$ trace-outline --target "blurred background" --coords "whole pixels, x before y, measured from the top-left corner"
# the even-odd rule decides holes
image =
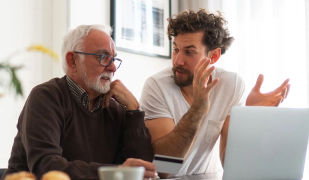
[[[176,14],[188,8],[195,10],[202,8],[214,13],[218,11],[222,12],[227,21],[230,32],[235,39],[233,44],[226,54],[221,57],[216,66],[239,73],[245,80],[248,93],[254,85],[259,74],[264,74],[265,79],[262,88],[262,92],[268,92],[279,86],[286,78],[290,78],[291,89],[288,97],[280,107],[307,108],[309,101],[308,93],[309,81],[309,67],[308,63],[309,43],[309,0],[171,0],[171,15]],[[1,144],[0,153],[0,168],[6,168],[16,130],[17,120],[29,93],[33,87],[52,78],[64,76],[61,64],[61,48],[63,35],[69,30],[81,24],[110,24],[111,0],[0,0],[0,20],[1,24],[0,43],[0,63],[7,61],[8,57],[20,50],[28,47],[33,44],[42,44],[56,52],[60,56],[60,61],[55,61],[50,57],[40,53],[26,53],[18,54],[9,59],[12,65],[23,65],[17,74],[20,78],[24,92],[24,96],[17,96],[9,89],[0,84],[0,140]],[[118,57],[123,60],[121,67],[115,74],[115,79],[120,79],[135,96],[139,99],[144,82],[148,77],[161,70],[172,65],[171,59],[140,55],[118,50]],[[0,81],[9,78],[0,70]],[[309,171],[307,156],[307,162],[306,175]]]

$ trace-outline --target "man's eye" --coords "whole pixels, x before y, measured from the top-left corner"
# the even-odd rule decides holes
[[[110,61],[111,60],[111,56],[103,56],[102,59],[104,61]]]
[[[186,51],[186,54],[191,55],[195,53],[191,51]]]
[[[173,51],[178,53],[179,51],[179,49],[175,48],[173,48]]]

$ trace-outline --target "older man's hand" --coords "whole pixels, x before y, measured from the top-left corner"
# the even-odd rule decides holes
[[[144,177],[145,178],[155,178],[157,174],[156,172],[156,168],[154,164],[150,162],[144,161],[140,159],[129,158],[121,165],[122,167],[131,166],[136,167],[141,166],[145,168]]]
[[[110,91],[103,96],[103,101],[102,106],[103,108],[108,107],[109,107],[109,102],[110,98],[114,98],[118,103],[122,104],[127,107],[127,110],[136,110],[139,108],[139,104],[135,97],[134,96],[124,85],[121,81],[117,79],[110,84]]]
[[[281,86],[276,89],[275,90],[268,93],[264,93],[264,94],[260,92],[260,89],[262,85],[263,81],[264,78],[262,74],[260,74],[257,80],[256,84],[251,91],[246,101],[246,106],[278,106],[287,96],[290,88],[289,79],[286,79],[281,85]]]

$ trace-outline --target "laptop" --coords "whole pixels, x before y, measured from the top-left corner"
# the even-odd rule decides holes
[[[302,179],[308,143],[309,137],[309,109],[305,109],[269,107],[263,107],[233,107],[231,111],[226,150],[225,154],[223,180],[252,180],[256,179],[263,180],[277,179],[284,180],[291,180]]]

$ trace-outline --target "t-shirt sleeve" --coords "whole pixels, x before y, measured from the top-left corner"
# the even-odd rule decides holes
[[[244,104],[246,99],[245,94],[245,85],[244,81],[240,75],[236,74],[235,83],[235,89],[234,93],[235,91],[233,98],[233,102],[231,107],[236,106],[243,106]],[[230,109],[228,114],[230,115],[231,111],[231,109]]]
[[[145,83],[142,92],[140,101],[140,105],[143,109],[145,112],[145,120],[147,120],[159,118],[169,118],[173,119],[172,113],[171,112],[169,108],[165,97],[164,96],[163,92],[157,81],[156,81],[152,78],[148,78]]]

